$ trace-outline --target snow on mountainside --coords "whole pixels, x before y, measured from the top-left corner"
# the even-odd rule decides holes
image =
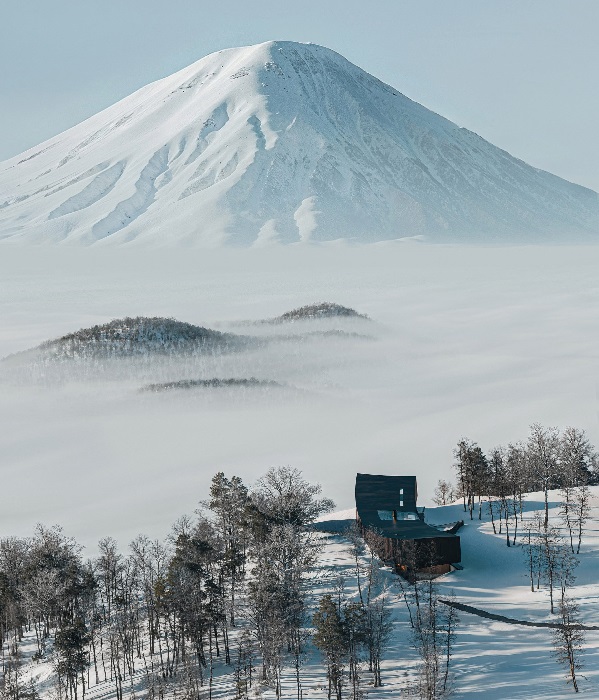
[[[0,240],[89,244],[144,242],[154,245],[243,246],[343,238],[363,242],[419,236],[435,241],[594,240],[599,232],[599,194],[530,166],[400,94],[329,49],[310,44],[271,42],[217,52],[166,78],[149,85],[80,124],[21,155],[0,164]]]

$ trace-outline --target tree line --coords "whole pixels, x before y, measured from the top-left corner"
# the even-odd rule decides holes
[[[270,469],[250,491],[239,478],[217,473],[212,480],[209,497],[193,517],[180,517],[166,543],[139,535],[124,554],[112,538],[101,539],[96,558],[84,560],[81,548],[59,528],[38,526],[33,537],[0,539],[0,695],[7,700],[36,700],[40,695],[34,684],[23,682],[21,642],[26,634],[35,640],[34,660],[51,661],[56,679],[54,693],[58,700],[83,700],[91,684],[110,683],[118,700],[142,687],[150,700],[174,696],[212,698],[217,667],[225,666],[233,681],[235,697],[246,698],[254,684],[268,683],[280,698],[282,668],[293,665],[301,698],[301,671],[307,639],[309,583],[322,541],[308,525],[333,506],[332,500],[320,497],[320,486],[306,482],[299,471],[286,466]]]
[[[334,506],[331,500],[321,497],[321,487],[305,481],[299,471],[289,467],[276,467],[249,488],[237,477],[218,472],[212,479],[209,494],[192,517],[179,517],[165,542],[139,535],[124,552],[109,536],[98,543],[97,556],[84,560],[81,547],[58,527],[37,526],[32,538],[0,538],[0,699],[4,700],[41,700],[41,694],[54,700],[85,700],[91,688],[102,683],[117,700],[136,697],[139,692],[150,700],[204,700],[223,695],[241,700],[269,687],[279,699],[283,694],[283,677],[294,682],[294,697],[304,698],[307,653],[321,655],[330,699],[365,698],[367,683],[377,688],[383,684],[382,661],[393,635],[392,605],[396,597],[378,555],[377,533],[367,531],[364,539],[356,525],[343,533],[358,586],[349,588],[339,571],[323,585],[317,563],[325,539],[313,525],[316,519]],[[432,580],[416,579],[400,584],[400,599],[406,601],[412,631],[401,639],[419,653],[418,675],[412,689],[421,698],[438,698],[450,695],[449,664],[455,629],[455,615],[447,616],[437,601],[436,586]],[[36,646],[32,660],[52,664],[51,688],[25,680],[23,643]]]
[[[317,518],[334,507],[332,500],[321,497],[321,486],[306,482],[297,469],[277,466],[248,488],[238,477],[217,473],[212,479],[209,494],[194,515],[178,518],[165,542],[140,535],[123,552],[112,537],[99,540],[96,557],[85,560],[80,546],[59,528],[38,525],[32,538],[0,538],[0,700],[40,700],[42,688],[24,678],[23,642],[36,645],[32,660],[52,664],[52,688],[43,687],[43,695],[58,700],[85,700],[90,688],[103,683],[117,700],[142,694],[150,700],[201,700],[223,695],[241,700],[268,686],[281,698],[283,676],[293,679],[297,699],[304,697],[306,653],[321,655],[330,698],[364,698],[367,681],[375,687],[383,685],[382,660],[393,631],[391,612],[394,597],[377,555],[376,533],[367,533],[365,542],[356,526],[342,534],[356,569],[357,592],[338,572],[323,586],[317,564],[325,539],[313,525]],[[420,648],[433,619],[425,607],[420,582],[408,598],[415,601],[412,646]]]
[[[532,425],[527,440],[495,447],[486,454],[476,442],[466,438],[460,439],[454,451],[457,482],[454,488],[449,481],[439,480],[433,499],[437,505],[444,505],[458,498],[462,500],[464,511],[468,513],[471,520],[476,516],[482,519],[483,503],[487,503],[494,529],[505,530],[507,546],[515,542],[522,519],[524,494],[537,491],[542,492],[544,497],[544,528],[549,524],[549,490],[561,490],[567,512],[567,522],[571,538],[577,538],[579,550],[581,533],[588,496],[588,486],[599,484],[599,456],[583,430],[570,427],[561,432],[556,428],[546,428],[537,423]]]

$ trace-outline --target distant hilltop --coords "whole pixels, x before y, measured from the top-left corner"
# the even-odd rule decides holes
[[[325,302],[321,302],[300,307],[287,312],[277,317],[262,322],[272,324],[291,322],[312,319],[333,318],[340,317],[361,319],[368,320],[368,316],[359,313],[353,309],[335,303]]]
[[[179,354],[203,354],[218,351],[231,351],[244,346],[250,338],[205,328],[171,318],[153,317],[117,318],[105,324],[82,329],[53,340],[46,341],[28,353],[36,352],[50,360],[78,360],[106,358],[133,357],[146,354],[174,355]]]
[[[78,125],[0,165],[0,241],[85,245],[226,246],[267,246],[276,243],[321,243],[341,239],[354,243],[404,239],[449,243],[472,242],[593,242],[599,240],[599,195],[527,164],[415,102],[325,47],[286,41],[272,41],[257,45],[220,51],[147,86]]]
[[[337,327],[339,319],[357,319],[370,321],[367,316],[335,303],[324,302],[297,308],[270,320],[239,322],[237,326],[263,326],[260,333],[252,334],[220,331],[165,317],[124,317],[75,331],[0,359],[0,369],[15,377],[47,381],[52,377],[52,368],[65,370],[68,379],[75,370],[75,376],[91,377],[122,366],[121,376],[127,376],[132,367],[122,361],[133,360],[138,364],[136,372],[151,374],[158,368],[176,360],[179,367],[197,374],[203,360],[213,360],[217,357],[259,349],[273,344],[372,340],[372,336],[357,332],[354,328],[346,329]],[[220,386],[224,380],[226,386],[253,386],[257,380],[253,377],[223,378],[192,378],[190,386]],[[168,382],[159,383],[168,388],[188,388],[186,384],[169,378]],[[284,325],[300,321],[307,322],[293,332]],[[314,320],[328,321],[328,323],[310,324]]]

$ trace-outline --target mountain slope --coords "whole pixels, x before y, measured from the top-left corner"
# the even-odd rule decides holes
[[[271,242],[324,241],[343,237],[364,242],[414,236],[443,241],[480,240],[595,240],[599,231],[599,194],[529,166],[395,91],[329,49],[309,44],[272,42],[217,52],[168,77],[151,84],[91,118],[39,146],[0,165],[0,240],[92,244],[146,242],[155,245],[263,245]]]

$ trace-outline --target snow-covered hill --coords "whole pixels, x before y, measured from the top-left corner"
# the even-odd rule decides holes
[[[33,149],[0,164],[0,240],[87,244],[144,242],[154,245],[194,245],[206,247],[264,245],[272,242],[323,241],[342,238],[365,242],[416,236],[439,241],[481,241],[596,240],[599,233],[599,194],[529,166],[400,94],[329,49],[310,44],[271,42],[217,52],[173,75],[149,85],[84,122]]]
[[[244,350],[260,345],[260,341],[251,337],[217,331],[170,318],[152,317],[126,317],[70,333],[56,339],[48,340],[38,346],[0,359],[0,377],[11,377],[15,381],[28,380],[46,380],[55,375],[64,379],[86,378],[105,375],[109,369],[121,376],[133,376],[138,370],[144,376],[152,376],[151,369],[168,367],[178,360],[180,365],[196,372],[201,359]]]
[[[456,601],[493,614],[534,624],[530,627],[459,612],[450,664],[451,698],[458,700],[565,700],[574,694],[567,680],[567,669],[556,663],[550,629],[536,625],[560,620],[550,613],[548,589],[545,580],[534,593],[529,586],[525,536],[519,536],[515,545],[506,548],[505,535],[493,534],[485,504],[482,520],[467,520],[460,532],[464,568],[435,579],[440,599],[454,596]],[[391,700],[424,697],[415,690],[419,658],[413,646],[408,606],[416,607],[408,585],[393,574],[389,567],[376,564],[372,590],[373,598],[385,597],[391,613],[391,634],[382,656],[382,687],[374,687],[366,657],[361,665],[362,689],[370,700]],[[355,562],[347,539],[341,534],[323,534],[323,549],[308,585],[308,618],[314,613],[321,595],[330,593],[342,604],[358,602],[360,596]],[[579,605],[581,623],[596,628],[598,621],[599,487],[591,487],[591,510],[571,592]],[[34,657],[37,646],[33,627],[27,627],[19,644],[21,681],[26,688],[31,681],[42,700],[54,697],[56,685],[52,638],[47,640],[45,654]],[[214,663],[212,689],[205,678],[199,697],[230,700],[236,696],[237,644],[244,627],[238,619],[238,627],[229,629],[233,663],[226,664],[222,655]],[[310,639],[306,639],[300,672],[303,699],[326,700],[327,694],[325,661]],[[584,649],[577,657],[582,664],[579,680],[582,696],[596,699],[599,676],[599,631],[586,631]],[[139,652],[124,682],[131,696],[144,696],[148,691],[150,653],[147,636],[139,640]],[[116,700],[115,683],[110,677],[110,668],[100,663],[97,677],[91,661],[84,695],[91,700]],[[466,517],[460,503],[427,510],[427,519],[434,524]],[[297,699],[296,670],[287,658],[281,676],[282,699]],[[543,493],[530,493],[524,500],[525,522],[533,522],[535,512],[543,511]],[[164,697],[170,700],[180,697],[185,674],[180,672],[164,682]],[[276,700],[274,687],[256,680],[248,697],[265,700]],[[550,492],[550,523],[560,526],[558,491]],[[366,548],[358,559],[362,590],[366,588],[369,554]],[[354,509],[329,515],[326,520],[353,522]],[[158,668],[159,654],[156,650],[151,669]],[[239,582],[238,596],[245,594],[244,586]],[[351,697],[348,683],[343,697]]]

